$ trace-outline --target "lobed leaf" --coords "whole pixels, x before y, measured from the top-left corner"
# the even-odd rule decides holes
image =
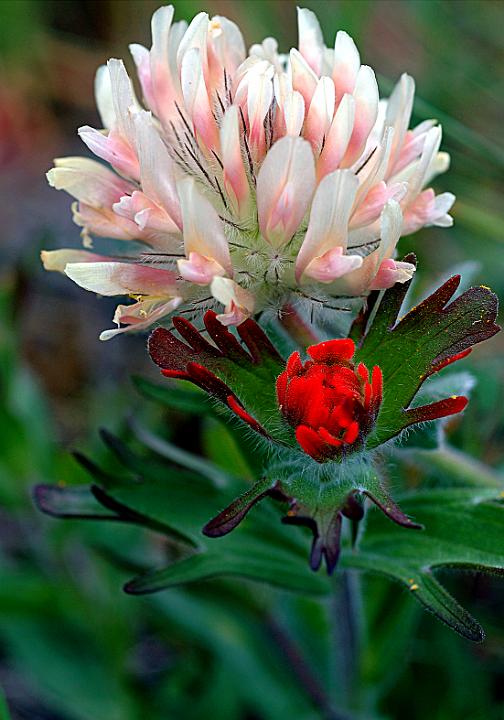
[[[452,301],[460,282],[460,276],[454,276],[430,296],[398,320],[398,316],[409,284],[396,285],[384,294],[371,324],[361,341],[356,353],[356,362],[381,366],[384,379],[384,397],[375,428],[367,442],[367,447],[373,448],[396,436],[409,425],[452,413],[463,405],[454,398],[443,400],[435,406],[410,407],[412,402],[424,380],[450,362],[453,357],[467,351],[474,345],[495,335],[501,329],[495,323],[498,304],[496,296],[486,287],[473,287]]]
[[[504,573],[504,505],[493,501],[503,496],[498,488],[480,489],[465,488],[431,490],[403,496],[399,500],[404,511],[423,524],[425,529],[421,532],[407,533],[390,523],[379,512],[371,511],[357,552],[344,554],[342,565],[385,574],[406,586],[413,596],[441,620],[460,634],[473,641],[482,641],[485,636],[480,625],[446,590],[432,573],[439,568],[467,569],[477,571]]]

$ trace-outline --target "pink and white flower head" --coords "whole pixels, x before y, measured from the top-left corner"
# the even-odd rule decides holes
[[[453,194],[435,195],[429,185],[434,177],[448,168],[449,156],[439,151],[442,130],[430,119],[409,130],[415,82],[403,74],[388,100],[380,100],[374,71],[362,63],[354,42],[343,30],[337,33],[334,48],[325,48],[317,19],[311,10],[298,9],[299,48],[280,56],[273,38],[252,46],[247,56],[239,28],[227,18],[199,13],[189,24],[173,21],[173,6],[158,8],[152,19],[152,47],[130,46],[142,91],[142,104],[138,101],[123,63],[113,58],[96,75],[96,100],[104,129],[81,127],[78,133],[91,152],[111,166],[86,158],[58,159],[48,174],[49,184],[74,196],[73,213],[89,251],[93,235],[125,241],[124,251],[110,258],[84,250],[44,252],[45,268],[61,270],[83,288],[104,295],[130,295],[135,303],[118,307],[115,318],[119,328],[101,333],[102,340],[125,331],[145,328],[184,304],[191,313],[214,307],[224,325],[238,324],[256,312],[296,301],[324,304],[337,297],[359,297],[409,279],[415,267],[393,259],[398,239],[427,225],[450,226]]]

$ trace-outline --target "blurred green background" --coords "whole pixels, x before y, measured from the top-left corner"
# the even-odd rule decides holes
[[[139,396],[128,378],[134,373],[153,378],[141,335],[99,344],[98,331],[108,326],[114,303],[81,291],[63,278],[43,273],[37,260],[41,247],[78,246],[80,234],[70,218],[70,198],[47,188],[44,176],[54,157],[84,153],[75,131],[82,124],[98,125],[92,89],[95,68],[112,56],[127,58],[130,41],[150,45],[150,16],[160,3],[147,0],[3,0],[0,4],[0,182],[2,217],[0,232],[0,678],[9,709],[0,702],[0,720],[159,720],[216,717],[241,720],[330,718],[319,696],[337,682],[330,673],[323,683],[318,672],[331,624],[331,608],[241,581],[206,583],[144,599],[125,596],[120,588],[132,570],[110,560],[117,548],[140,561],[163,554],[157,540],[136,529],[108,525],[52,521],[33,510],[30,488],[38,482],[86,482],[86,478],[68,451],[77,448],[101,456],[96,430],[101,426],[120,432],[131,413],[163,428],[181,446],[209,455],[222,464],[237,463],[237,448],[209,421],[157,409]],[[452,230],[427,229],[401,241],[401,250],[414,250],[420,258],[419,292],[449,273],[454,266],[503,295],[504,85],[504,3],[496,1],[307,1],[305,5],[317,12],[329,46],[337,29],[345,29],[356,39],[363,61],[377,70],[384,95],[403,70],[413,75],[417,85],[416,120],[434,116],[444,124],[444,148],[452,154],[452,168],[436,185],[457,195]],[[401,593],[391,593],[388,583],[376,578],[364,581],[368,628],[360,671],[361,718],[427,718],[434,720],[492,720],[504,717],[504,592],[498,578],[468,575],[448,579],[468,608],[483,621],[489,636],[482,646],[473,646],[448,631]],[[468,412],[450,427],[450,442],[495,470],[504,472],[504,343],[500,337],[474,352],[467,364],[479,381]],[[240,25],[248,45],[273,34],[283,51],[296,44],[296,3],[289,0],[214,0],[203,3],[175,2],[177,17],[189,19],[201,9],[230,17]],[[435,481],[443,469],[402,462],[393,470],[395,483],[405,476],[419,483]]]

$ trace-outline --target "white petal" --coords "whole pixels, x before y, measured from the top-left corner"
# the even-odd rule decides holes
[[[274,71],[272,66],[268,66],[265,72],[253,74],[248,84],[247,97],[247,112],[249,123],[249,142],[255,160],[261,160],[265,152],[265,135],[264,120],[270,108],[273,98],[273,85],[272,80]]]
[[[247,211],[249,206],[250,190],[247,174],[245,170],[240,139],[240,123],[238,109],[235,105],[231,105],[226,111],[222,122],[220,134],[221,150],[221,158],[223,166],[223,178],[226,191],[233,201],[237,211],[242,217]]]
[[[360,184],[357,192],[354,211],[357,209],[361,201],[365,199],[372,187],[380,183],[385,177],[389,161],[394,132],[394,128],[387,128],[383,136],[381,143],[377,146],[365,165],[359,172],[359,176]]]
[[[78,200],[96,208],[109,207],[123,195],[133,191],[135,186],[121,178],[105,166],[91,159],[82,157],[67,157],[55,159],[55,167],[49,170],[46,175],[50,185],[56,189],[64,190]]]
[[[361,267],[363,263],[362,257],[357,255],[348,255],[344,254],[343,248],[339,246],[328,251],[321,256],[315,257],[309,264],[305,270],[306,276],[319,282],[326,283],[330,283],[348,274]]]
[[[156,62],[166,63],[170,32],[172,25],[174,14],[174,8],[171,4],[157,9],[154,13],[151,20],[151,28],[152,42],[151,55]]]
[[[441,214],[448,213],[453,205],[456,198],[454,194],[447,192],[441,194],[436,196],[435,203],[436,211]]]
[[[180,67],[186,53],[190,50],[194,48],[198,49],[201,53],[202,57],[203,67],[206,67],[206,45],[209,22],[209,15],[205,12],[199,12],[190,23],[179,45],[177,55],[177,62]]]
[[[182,278],[188,282],[204,286],[209,285],[215,276],[223,276],[225,272],[222,266],[214,260],[194,252],[189,252],[189,260],[183,259],[176,260],[179,272]]]
[[[315,13],[308,9],[297,7],[298,32],[299,40],[298,44],[299,50],[314,72],[318,75],[321,74],[324,49],[324,42],[321,28]]]
[[[299,91],[303,97],[306,107],[309,107],[318,82],[318,78],[301,54],[295,49],[291,49],[289,59],[289,68],[291,75],[293,89]]]
[[[315,185],[315,172],[313,155],[310,144],[302,138],[284,137],[270,149],[261,167],[257,180],[257,200],[259,224],[263,235],[272,245],[279,246],[289,241],[299,226],[309,206]]]
[[[182,228],[182,220],[175,176],[173,161],[165,145],[153,124],[151,114],[143,111],[137,116],[136,121],[142,190],[148,197],[164,209],[180,229]]]
[[[387,103],[385,121],[385,125],[394,128],[394,136],[389,167],[389,173],[393,171],[393,168],[398,159],[410,121],[415,90],[415,84],[413,78],[404,73],[395,87]]]
[[[374,127],[378,113],[379,93],[375,75],[373,70],[368,66],[362,65],[357,76],[354,92],[355,108],[355,115],[353,132],[348,147],[347,152],[342,162],[343,166],[351,166],[361,155],[365,148],[368,137]]]
[[[353,204],[358,185],[358,178],[349,170],[339,170],[324,177],[318,187],[313,200],[307,233],[300,249],[296,263],[296,279],[299,280],[309,263],[316,257],[321,256],[329,250],[340,246],[346,251],[347,244],[349,216]]]
[[[157,304],[151,309],[145,310],[146,303],[142,301],[128,306],[121,305],[116,308],[114,319],[115,322],[128,322],[128,324],[118,328],[106,330],[101,333],[99,337],[100,341],[107,341],[120,334],[127,332],[137,332],[146,329],[154,323],[173,312],[184,300],[180,297],[175,297],[166,302],[161,304]]]
[[[94,85],[95,91],[95,97],[98,110],[104,128],[110,129],[114,126],[115,120],[115,113],[112,95],[112,91],[109,71],[107,65],[101,65],[96,72]]]
[[[177,186],[182,211],[184,242],[186,257],[192,252],[196,252],[205,257],[215,260],[225,269],[228,274],[232,276],[232,267],[228,243],[224,233],[223,227],[216,211],[212,205],[198,190],[194,179],[188,177],[178,181]]]
[[[382,212],[380,220],[378,234],[381,238],[380,247],[365,257],[361,267],[337,281],[331,288],[332,293],[360,295],[367,293],[371,288],[382,262],[392,256],[402,231],[403,220],[399,204],[391,199]]]
[[[426,175],[424,185],[428,186],[434,178],[448,170],[450,166],[450,155],[446,152],[438,152],[432,162]]]
[[[132,84],[124,66],[122,60],[110,59],[107,64],[110,76],[110,81],[112,100],[115,116],[115,121],[114,130],[116,128],[133,149],[134,148],[136,139],[132,113],[134,110],[139,108],[139,104],[135,97]]]
[[[87,290],[104,296],[125,295],[132,294],[161,296],[166,295],[173,295],[175,290],[174,273],[168,271],[137,264],[132,264],[116,262],[80,262],[67,264],[64,273],[81,287]]]
[[[335,93],[333,81],[327,77],[322,77],[318,82],[317,87],[314,93],[307,115],[303,134],[306,139],[310,141],[315,152],[319,152],[322,145],[322,142],[328,131],[333,119],[335,104]]]
[[[101,256],[84,250],[70,249],[57,249],[59,250],[45,251],[41,251],[41,260],[46,271],[54,271],[63,273],[68,263],[95,262],[105,260],[105,256]]]
[[[253,313],[255,304],[255,298],[250,292],[243,288],[234,281],[224,277],[216,276],[212,281],[210,288],[213,297],[225,306],[225,313],[217,316],[220,322],[225,325],[236,325],[242,322]]]
[[[380,260],[392,257],[393,254],[401,235],[403,224],[403,218],[400,205],[394,200],[389,200],[382,211],[381,218],[381,244],[379,250]]]
[[[286,96],[282,107],[284,115],[286,135],[299,136],[304,122],[305,114],[305,105],[301,93],[295,91],[291,91]]]
[[[352,38],[344,31],[339,31],[336,36],[335,42],[333,68],[333,78],[336,90],[337,101],[339,102],[345,93],[353,93],[357,76],[360,66],[360,56],[356,46]]]
[[[213,49],[219,59],[221,65],[231,76],[235,72],[238,66],[244,61],[246,54],[244,41],[240,30],[236,24],[223,16],[213,16],[210,21],[210,35]]]
[[[337,169],[345,154],[351,137],[353,132],[355,113],[355,101],[352,95],[346,93],[342,99],[332,121],[331,125],[327,134],[324,146],[317,165],[317,174],[320,179]]]
[[[184,54],[181,67],[181,85],[186,109],[193,125],[194,129],[209,149],[216,149],[218,145],[218,132],[208,96],[204,75],[203,59],[200,50],[196,48],[191,48]]]
[[[427,134],[422,154],[418,162],[415,167],[415,171],[409,181],[408,192],[403,205],[406,205],[413,200],[421,191],[425,185],[432,168],[436,163],[436,158],[441,142],[442,129],[438,126],[430,129]]]

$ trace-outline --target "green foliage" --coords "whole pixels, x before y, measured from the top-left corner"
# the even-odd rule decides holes
[[[502,499],[502,490],[497,487],[492,489],[444,489],[419,492],[399,498],[402,508],[425,526],[420,533],[405,533],[374,511],[370,513],[357,553],[345,556],[343,561],[346,566],[382,573],[404,584],[415,598],[440,619],[468,639],[480,641],[485,637],[479,624],[457,603],[434,577],[432,571],[445,567],[504,574],[504,537],[502,531],[504,520],[504,505],[494,501]]]
[[[305,542],[302,530],[281,526],[276,505],[262,506],[260,511],[253,511],[239,529],[223,538],[209,540],[200,532],[209,519],[236,495],[241,483],[228,475],[212,478],[174,467],[148,455],[138,455],[113,436],[105,433],[104,438],[117,459],[131,475],[109,475],[89,461],[84,462],[97,484],[87,488],[40,487],[36,497],[40,508],[50,514],[62,517],[104,518],[113,516],[116,520],[138,524],[165,535],[173,548],[173,560],[167,567],[140,576],[126,584],[127,593],[143,594],[218,576],[238,575],[303,593],[327,593],[327,579],[309,572],[304,560]],[[501,530],[504,519],[504,506],[494,502],[502,497],[501,487],[496,483],[494,487],[427,490],[400,497],[401,509],[423,526],[422,531],[406,532],[380,513],[372,511],[367,519],[355,550],[345,547],[343,555],[343,566],[381,573],[404,584],[414,597],[441,620],[468,639],[480,641],[484,637],[480,625],[454,600],[433,575],[433,571],[443,567],[470,569],[474,571],[504,572],[504,547]],[[254,501],[264,496],[274,484],[266,478],[247,490],[210,524],[208,535],[219,534],[223,525],[238,523]],[[349,480],[348,486],[334,486],[332,493],[339,492],[337,507],[356,485],[397,522],[407,525],[409,521],[392,502],[372,472],[367,481]]]
[[[129,582],[125,588],[132,593],[146,593],[177,585],[220,575],[238,575],[300,592],[323,593],[329,589],[326,580],[312,573],[303,560],[304,550],[301,538],[293,536],[290,530],[279,523],[278,513],[272,508],[262,513],[253,514],[244,526],[242,533],[235,533],[216,541],[207,538],[201,533],[205,523],[235,496],[244,484],[221,473],[221,482],[211,482],[208,478],[132,452],[116,438],[106,434],[107,442],[121,464],[131,472],[131,476],[110,476],[89,461],[84,462],[98,484],[86,489],[40,487],[35,496],[41,509],[53,515],[92,517],[93,497],[119,520],[140,524],[162,533],[179,544],[179,558],[167,568]],[[94,518],[103,517],[103,509],[94,512]]]
[[[384,397],[375,428],[366,443],[368,448],[376,447],[397,435],[409,425],[431,419],[427,407],[425,412],[418,406],[411,407],[411,403],[424,380],[452,357],[467,350],[475,344],[495,335],[500,329],[495,323],[497,311],[497,298],[487,287],[472,287],[450,303],[461,279],[455,276],[399,320],[398,316],[407,290],[407,285],[397,285],[385,292],[379,303],[376,314],[371,313],[371,323],[360,343],[355,356],[356,362],[364,362],[367,366],[378,365],[382,368],[384,383]]]

